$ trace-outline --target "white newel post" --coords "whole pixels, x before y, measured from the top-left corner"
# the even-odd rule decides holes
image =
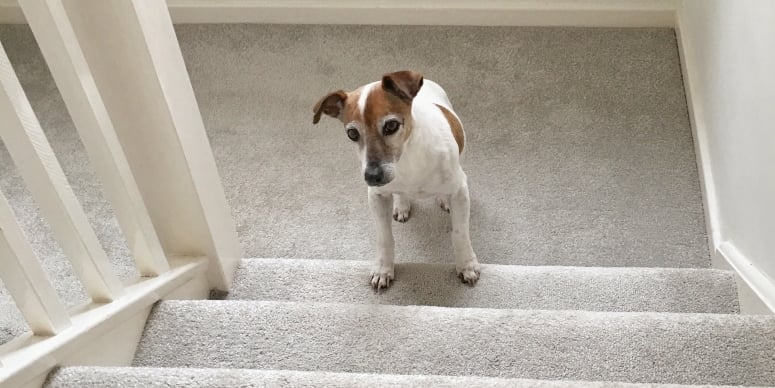
[[[162,246],[167,256],[209,257],[208,278],[213,288],[228,290],[237,264],[242,255],[233,221],[189,77],[165,1],[136,0],[88,1],[68,0],[64,5],[126,157]]]

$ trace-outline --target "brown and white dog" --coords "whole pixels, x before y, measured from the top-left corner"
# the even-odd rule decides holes
[[[381,81],[370,83],[350,92],[340,90],[322,97],[314,107],[313,124],[318,123],[322,113],[338,119],[343,123],[347,137],[357,145],[365,181],[368,186],[369,205],[377,225],[378,258],[371,275],[371,284],[376,289],[387,288],[394,277],[394,240],[391,227],[391,209],[393,221],[405,222],[410,218],[411,200],[433,196],[442,208],[452,214],[452,240],[457,272],[464,282],[474,286],[480,275],[480,266],[471,245],[469,230],[470,201],[466,175],[460,164],[460,155],[464,149],[465,137],[462,126],[443,88],[415,72],[401,71],[384,75]]]

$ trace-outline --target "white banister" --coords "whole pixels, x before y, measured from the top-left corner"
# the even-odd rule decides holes
[[[103,102],[64,7],[61,1],[21,0],[20,4],[76,127],[98,177],[102,183],[106,196],[112,205],[141,275],[146,276],[156,276],[168,270],[169,266],[140,193]]]
[[[61,0],[20,0],[20,4],[118,220],[142,276],[123,287],[114,273],[44,134],[4,51],[0,48],[0,137],[67,257],[92,300],[66,313],[4,198],[0,202],[0,270],[8,288],[34,332],[0,346],[0,386],[41,386],[50,370],[58,365],[87,363],[129,365],[153,304],[163,297],[204,299],[212,289],[228,290],[242,254],[233,221],[206,132],[165,2],[160,0],[119,0],[101,1]]]
[[[204,125],[165,1],[112,0],[108,1],[64,1],[66,10],[125,153],[162,245],[167,256],[203,256],[209,259],[208,277],[211,287],[228,290],[237,264],[242,255],[236,231]]]
[[[35,338],[20,345],[12,347],[8,353],[4,354],[0,345],[0,355],[3,365],[0,369],[0,387],[42,387],[47,376],[54,367],[62,365],[130,365],[148,314],[153,304],[163,296],[168,294],[199,278],[207,267],[207,261],[202,258],[190,258],[181,264],[171,259],[171,270],[157,277],[145,278],[127,286],[125,295],[112,303],[84,305],[84,311],[74,311],[71,318],[73,325],[56,335],[45,338]]]
[[[53,233],[72,265],[76,274],[83,284],[90,297],[96,302],[105,302],[113,300],[123,292],[120,280],[112,273],[108,259],[87,219],[60,166],[45,136],[4,50],[0,44],[0,118],[3,124],[0,128],[0,137],[4,143],[20,174],[27,184],[43,215],[50,225]]]
[[[32,331],[36,335],[53,335],[70,326],[70,321],[67,311],[55,292],[38,259],[15,218],[13,212],[4,195],[0,192],[0,275],[7,289]]]

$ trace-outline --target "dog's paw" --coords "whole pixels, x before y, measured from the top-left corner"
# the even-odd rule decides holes
[[[384,265],[376,265],[373,269],[371,273],[371,285],[376,291],[380,291],[382,288],[387,289],[390,285],[394,278],[394,268],[391,264],[390,266]]]
[[[449,201],[448,197],[437,196],[439,197],[436,197],[436,204],[444,211],[448,213],[450,213]]]
[[[474,258],[462,264],[456,265],[456,270],[459,277],[461,281],[471,286],[474,286],[480,278],[481,267],[476,258]]]
[[[403,223],[409,220],[411,213],[411,203],[408,201],[400,200],[394,202],[393,214],[393,218],[395,221]]]

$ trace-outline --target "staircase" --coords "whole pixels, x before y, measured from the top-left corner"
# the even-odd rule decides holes
[[[68,366],[51,373],[47,387],[235,387],[382,387],[610,387],[690,385],[723,386],[775,386],[775,316],[741,315],[734,272],[709,268],[702,204],[673,31],[665,29],[621,29],[196,25],[176,28],[245,251],[255,258],[241,260],[231,291],[219,300],[162,300],[151,313],[131,367]],[[363,186],[356,174],[357,166],[339,127],[309,128],[309,106],[321,92],[371,81],[386,66],[428,68],[447,89],[470,135],[464,167],[470,176],[472,196],[472,240],[483,266],[481,281],[473,289],[459,282],[450,261],[446,214],[429,204],[418,204],[409,223],[394,226],[398,252],[395,284],[383,293],[374,293],[368,283],[373,234]],[[62,160],[80,175],[78,155]],[[425,36],[415,47],[406,43]]]
[[[518,386],[522,387],[621,386],[615,382],[737,385],[768,385],[773,383],[775,336],[775,317],[739,315],[734,278],[730,272],[707,269],[680,269],[484,266],[484,280],[473,289],[461,284],[450,265],[408,263],[397,266],[395,286],[380,295],[368,289],[368,262],[282,259],[243,259],[228,300],[192,301],[163,301],[154,309],[139,346],[133,368],[73,367],[55,372],[48,385],[52,387],[100,386],[392,386]],[[574,382],[553,382],[537,380],[569,380]],[[608,384],[578,381],[604,381]]]

